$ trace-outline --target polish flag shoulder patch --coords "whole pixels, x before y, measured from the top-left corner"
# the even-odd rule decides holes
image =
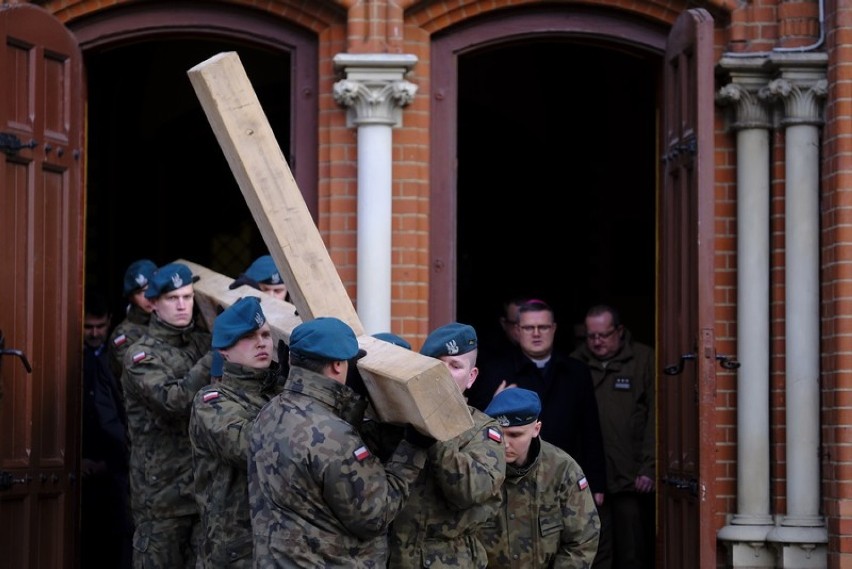
[[[220,393],[217,391],[212,391],[204,394],[202,398],[203,402],[209,402],[217,399],[220,397]]]
[[[497,429],[492,427],[487,430],[488,437],[492,440],[496,442],[502,442],[502,433]]]
[[[147,354],[143,351],[135,354],[134,354],[132,359],[133,363],[137,363],[141,361],[145,358]]]
[[[372,455],[369,450],[366,446],[362,446],[354,451],[354,455],[356,459],[360,462]]]
[[[586,477],[582,477],[577,483],[578,486],[580,490],[585,490],[589,485]]]
[[[127,338],[125,334],[120,334],[122,335],[117,336],[113,341],[114,346],[119,347],[126,343],[127,342]]]

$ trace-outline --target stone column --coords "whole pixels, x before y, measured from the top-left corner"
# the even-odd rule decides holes
[[[402,125],[401,109],[413,100],[417,87],[403,78],[417,62],[416,56],[396,54],[354,54],[344,53],[334,56],[334,66],[345,74],[345,78],[335,83],[333,89],[334,100],[340,105],[347,108],[347,125],[357,127],[357,311],[367,334],[391,331],[392,197],[392,127]]]
[[[718,535],[719,540],[728,542],[728,566],[735,568],[775,567],[774,550],[766,545],[766,536],[774,526],[770,500],[770,415],[769,411],[770,375],[770,155],[771,104],[761,95],[769,80],[766,58],[723,58],[719,64],[730,73],[731,82],[718,92],[717,103],[730,105],[733,109],[732,129],[736,131],[737,202],[737,352],[740,363],[737,380],[737,511]]]
[[[780,553],[779,568],[826,568],[827,527],[820,510],[819,442],[820,392],[819,341],[820,337],[819,290],[820,228],[819,205],[820,127],[823,123],[822,103],[827,93],[825,74],[826,53],[815,53],[773,55],[773,62],[780,71],[780,76],[768,85],[770,94],[783,103],[786,146],[785,238],[786,344],[786,492],[787,514],[779,517],[779,525],[767,538],[777,544]]]

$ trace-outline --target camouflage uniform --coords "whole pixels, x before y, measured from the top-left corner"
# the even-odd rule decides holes
[[[131,451],[130,464],[131,505],[136,526],[134,537],[134,567],[147,569],[160,568],[171,569],[195,567],[195,553],[190,549],[195,545],[200,527],[193,485],[192,453],[188,433],[189,413],[194,394],[210,380],[210,334],[195,330],[193,325],[179,328],[168,325],[153,314],[145,334],[127,350],[124,360],[125,371],[122,380]]]
[[[135,304],[131,304],[124,320],[119,323],[110,335],[108,342],[110,357],[110,367],[115,377],[120,378],[124,370],[123,366],[124,356],[128,348],[140,338],[147,330],[151,315],[140,308]]]
[[[535,457],[530,465],[520,468],[513,464],[507,464],[507,476],[503,488],[503,502],[498,516],[488,522],[479,532],[479,537],[488,551],[489,567],[520,569],[548,568],[575,569],[589,569],[594,561],[597,550],[600,528],[600,521],[595,503],[584,474],[576,461],[561,449],[536,437],[531,444],[528,456]]]
[[[290,369],[283,392],[261,410],[252,431],[249,464],[249,493],[254,541],[255,568],[262,569],[278,567],[386,568],[388,526],[404,504],[410,487],[426,463],[426,452],[403,440],[384,466],[369,450],[353,426],[361,423],[366,401],[349,387],[320,374],[295,366]]]
[[[268,369],[257,369],[225,361],[223,378],[214,384],[203,387],[195,395],[190,419],[189,434],[193,451],[195,494],[201,517],[203,536],[199,554],[199,568],[250,568],[252,564],[252,537],[248,495],[247,460],[248,462],[251,426],[260,409],[275,395],[281,391],[277,363]]]
[[[390,569],[429,567],[433,569],[448,567],[483,568],[487,566],[486,551],[476,536],[478,529],[498,512],[502,500],[501,489],[506,472],[505,451],[502,440],[502,430],[494,419],[475,409],[470,407],[475,427],[448,441],[438,441],[428,451],[429,464],[412,488],[408,503],[392,525],[390,536]]]

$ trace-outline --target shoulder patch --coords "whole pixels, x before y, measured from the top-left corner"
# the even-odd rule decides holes
[[[372,455],[369,450],[366,446],[362,446],[354,451],[354,455],[356,459],[360,462]]]
[[[577,482],[578,488],[581,490],[585,490],[589,485],[587,480],[585,476],[584,477],[583,477]]]
[[[146,356],[146,352],[142,351],[135,354],[134,354],[132,359],[133,363],[137,363],[143,360]]]
[[[490,427],[487,433],[490,439],[496,442],[502,442],[502,433],[497,429]]]
[[[117,336],[113,341],[114,346],[119,347],[127,342],[127,338],[125,334],[120,334],[122,335]]]
[[[204,394],[202,398],[203,402],[209,402],[217,399],[220,397],[220,393],[217,391],[212,391]]]

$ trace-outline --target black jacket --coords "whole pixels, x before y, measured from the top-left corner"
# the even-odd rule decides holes
[[[534,391],[540,396],[542,403],[540,418],[542,423],[541,438],[562,449],[572,456],[581,466],[590,484],[593,493],[604,493],[606,488],[606,471],[600,422],[591,374],[586,364],[565,354],[555,351],[546,366],[541,370],[518,349],[506,351],[502,357],[485,362],[475,383],[467,393],[469,404],[481,410],[486,408],[501,381]]]

